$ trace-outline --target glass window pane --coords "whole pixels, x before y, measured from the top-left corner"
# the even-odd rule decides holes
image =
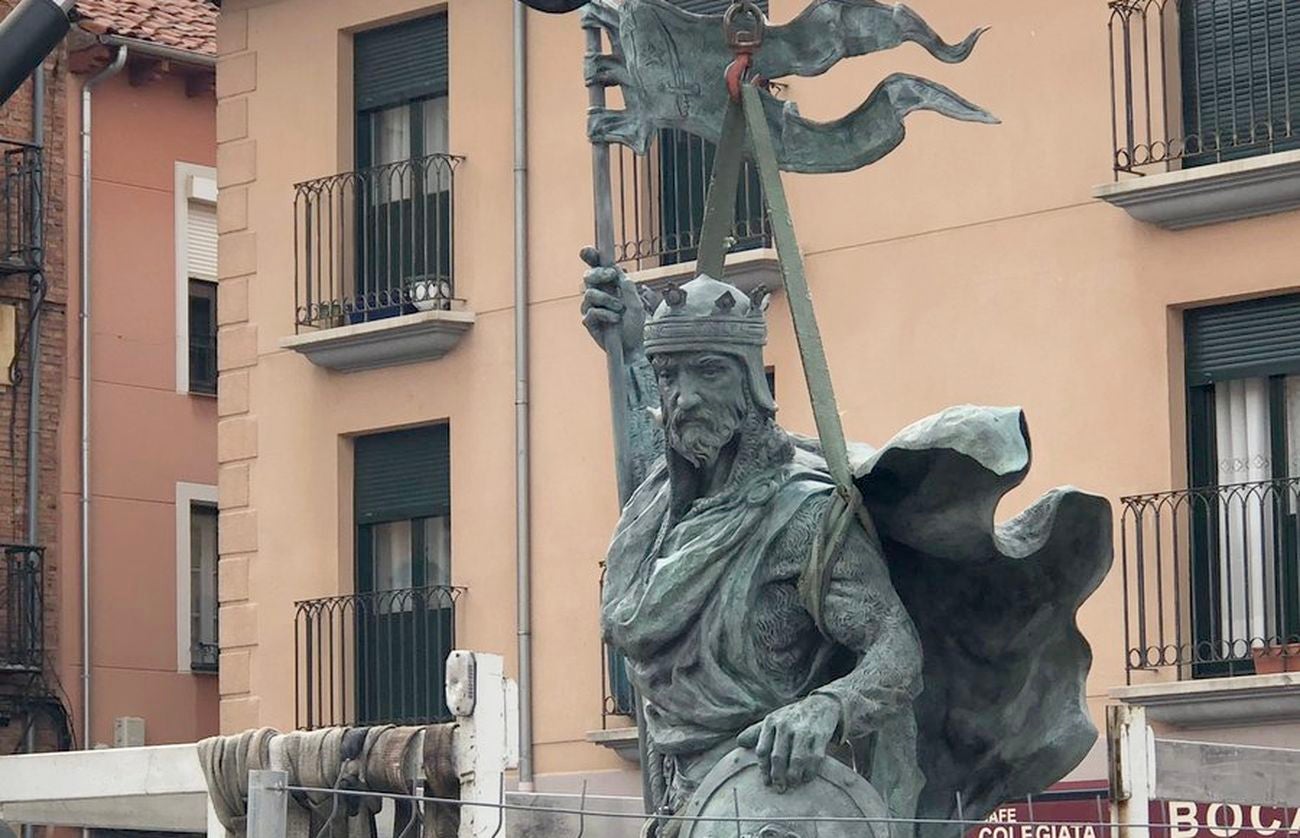
[[[1216,450],[1218,459],[1219,481],[1221,485],[1269,480],[1272,475],[1272,466],[1268,382],[1267,378],[1250,378],[1218,383],[1215,388],[1216,406]]]
[[[197,668],[213,668],[217,665],[218,643],[218,600],[217,581],[218,559],[218,512],[214,506],[196,504],[191,506],[190,532],[191,536],[191,627],[192,667]]]
[[[450,519],[446,517],[424,518],[419,523],[423,529],[424,554],[421,558],[425,569],[425,579],[427,585],[447,586],[451,584],[450,561],[451,542],[450,537]]]
[[[425,147],[423,151],[425,155],[449,153],[449,100],[446,96],[422,101],[424,129],[424,141]]]
[[[373,162],[377,165],[399,162],[408,159],[412,156],[410,125],[410,105],[402,105],[375,112],[372,116],[373,138]]]
[[[412,560],[411,521],[397,521],[373,526],[374,591],[388,591],[411,587],[413,583]]]
[[[442,97],[421,102],[423,113],[424,155],[449,154],[448,98]],[[425,168],[425,190],[428,195],[448,191],[451,185],[450,169],[440,162],[430,162]]]
[[[216,350],[217,334],[216,283],[202,280],[191,279],[189,284],[188,314],[190,391],[214,395],[217,387]]]
[[[1286,376],[1285,384],[1286,424],[1287,454],[1288,458],[1287,473],[1288,477],[1300,477],[1300,376],[1296,375]]]

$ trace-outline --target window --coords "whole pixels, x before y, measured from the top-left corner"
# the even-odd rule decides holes
[[[358,297],[351,308],[355,322],[450,305],[452,244],[451,163],[448,157],[448,25],[445,13],[358,34],[354,42],[354,89],[356,109],[356,161],[362,193],[359,208]]]
[[[217,537],[218,511],[216,506],[208,503],[192,503],[190,507],[190,595],[191,671],[217,671],[219,653],[218,636],[218,602],[217,585],[218,563],[218,541]]]
[[[1186,165],[1190,166],[1245,157],[1255,154],[1300,148],[1300,134],[1294,129],[1300,117],[1300,0],[1184,0],[1180,5],[1184,124],[1188,138]]]
[[[217,255],[218,237],[216,211],[217,187],[213,168],[178,162],[175,167],[176,309],[176,388],[179,393],[215,395],[217,391]]]
[[[1207,487],[1192,510],[1192,626],[1197,642],[1227,663],[1203,668],[1195,674],[1218,675],[1251,671],[1252,652],[1284,642],[1300,633],[1300,420],[1300,295],[1290,295],[1189,311],[1185,319],[1188,392],[1190,477],[1194,487]]]
[[[665,129],[659,132],[658,141],[660,242],[663,249],[662,264],[675,264],[697,259],[706,200],[716,155],[716,144],[679,130]],[[769,239],[764,200],[757,168],[748,160],[743,166],[738,190],[733,234],[736,240],[733,250],[747,250],[765,246]],[[721,15],[727,10],[731,0],[677,0],[676,5],[697,14]],[[758,0],[758,5],[765,14],[770,10],[768,0]]]
[[[199,279],[189,279],[188,316],[189,348],[189,392],[215,396],[217,392],[217,313],[216,309],[217,283]]]
[[[354,488],[356,531],[357,649],[357,704],[360,722],[419,722],[447,716],[443,693],[443,663],[454,646],[454,594],[451,588],[450,450],[448,425],[440,425],[359,437],[355,443]]]
[[[216,486],[177,482],[175,492],[176,576],[176,640],[178,672],[216,672],[218,663],[218,613],[219,603],[217,582],[218,566],[218,491]]]

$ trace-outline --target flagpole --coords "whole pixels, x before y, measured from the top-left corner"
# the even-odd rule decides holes
[[[619,505],[620,509],[625,506],[635,488],[633,477],[627,419],[628,406],[628,373],[626,369],[621,329],[611,328],[606,330],[603,338],[609,387],[614,454]],[[609,142],[592,141],[592,176],[597,266],[614,266],[614,233]],[[633,701],[637,733],[644,812],[653,814],[655,807],[650,759],[642,705],[639,695],[633,690]],[[593,79],[587,84],[589,116],[603,112],[606,106],[605,86],[598,80]],[[602,54],[603,48],[601,31],[598,24],[593,21],[584,25],[587,55],[593,58]]]

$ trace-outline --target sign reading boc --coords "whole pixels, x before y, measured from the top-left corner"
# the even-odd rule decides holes
[[[1153,801],[1150,808],[1151,838],[1286,838],[1300,834],[1300,809],[1229,803],[1211,803],[1180,801]],[[966,838],[1113,838],[1110,825],[1110,802],[1105,789],[1064,799],[1035,799],[1032,809],[1025,801],[1004,805],[990,814],[986,823],[967,831]]]

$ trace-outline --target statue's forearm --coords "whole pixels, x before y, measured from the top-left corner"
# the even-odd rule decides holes
[[[922,653],[919,639],[908,614],[892,585],[879,545],[855,526],[843,548],[824,601],[824,630],[837,642],[860,654],[857,665],[844,676],[814,691],[837,698],[842,710],[841,734],[846,737],[856,737],[877,729],[883,721],[909,706],[920,690]]]
[[[661,409],[657,385],[653,369],[643,354],[638,354],[628,359],[627,367],[628,383],[627,428],[629,447],[633,462],[634,484],[639,486],[644,480],[654,463],[663,456],[665,442],[662,428],[651,412]]]
[[[855,668],[842,677],[813,692],[837,698],[841,709],[841,735],[845,738],[855,738],[880,728],[883,721],[910,706],[919,690],[921,650],[910,626],[899,624],[881,632],[863,654]]]

